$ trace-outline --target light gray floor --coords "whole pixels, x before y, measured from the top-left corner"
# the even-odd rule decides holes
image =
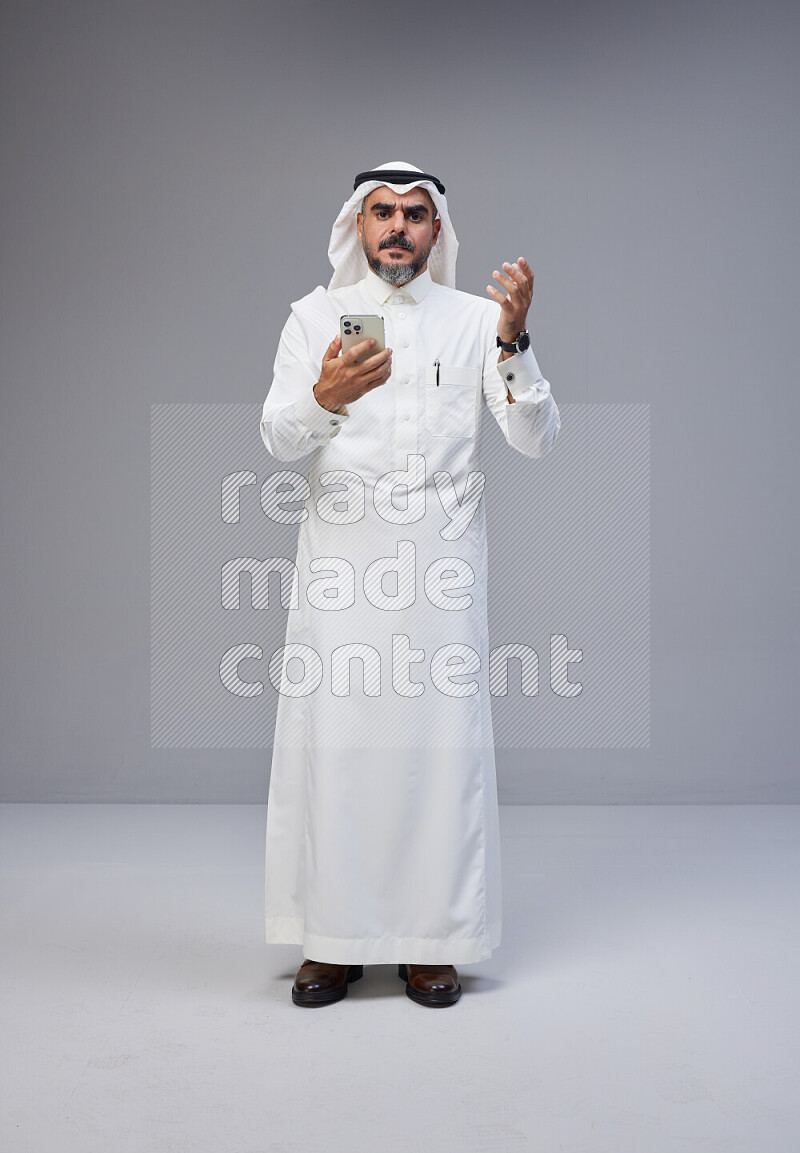
[[[792,1153],[799,1134],[800,807],[503,807],[504,941],[491,960],[459,969],[465,994],[451,1009],[429,1010],[409,1001],[394,966],[369,967],[343,1002],[311,1011],[292,1006],[289,988],[302,951],[262,942],[264,808],[254,806],[4,805],[0,810],[3,901],[2,1148],[10,1153],[178,1153],[306,1153],[535,1150],[539,1153],[674,1153],[699,1150],[732,1153]]]

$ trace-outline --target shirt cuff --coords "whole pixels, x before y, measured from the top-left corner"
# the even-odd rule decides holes
[[[317,433],[328,433],[330,437],[337,435],[340,430],[341,425],[350,415],[346,405],[341,406],[337,411],[331,411],[320,405],[315,396],[312,387],[295,404],[295,416],[306,427]]]
[[[542,375],[531,348],[522,353],[517,352],[506,360],[498,360],[497,369],[506,387],[515,400],[523,396],[528,397],[538,403],[549,394],[549,386]]]

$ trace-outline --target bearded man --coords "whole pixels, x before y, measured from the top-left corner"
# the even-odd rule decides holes
[[[303,501],[286,642],[271,659],[270,677],[280,687],[267,810],[265,911],[267,942],[302,944],[304,957],[291,990],[295,1005],[316,1006],[340,1000],[366,964],[396,963],[410,999],[430,1007],[453,1005],[462,994],[456,965],[480,962],[501,943],[501,901],[498,806],[489,688],[486,537],[478,441],[484,407],[494,416],[510,446],[532,459],[549,452],[561,428],[557,406],[533,354],[526,326],[535,277],[523,257],[494,271],[487,299],[455,290],[456,241],[441,180],[404,162],[392,162],[360,174],[333,227],[328,255],[335,271],[330,283],[296,302],[282,333],[259,429],[268,451],[281,462],[311,455],[307,478],[288,471],[280,475],[293,491],[277,499]],[[387,337],[384,351],[367,339],[343,354],[338,322],[342,316],[381,315]],[[351,686],[351,668],[361,672],[361,686]]]

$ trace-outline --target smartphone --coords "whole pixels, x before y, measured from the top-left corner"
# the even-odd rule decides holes
[[[376,343],[371,350],[359,358],[359,362],[363,361],[381,351],[385,348],[385,334],[383,317],[376,315],[345,315],[340,318],[340,326],[343,352],[369,338],[375,339]]]

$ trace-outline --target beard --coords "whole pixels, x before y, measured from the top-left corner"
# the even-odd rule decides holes
[[[367,262],[372,271],[387,283],[396,286],[404,285],[418,275],[425,265],[433,246],[433,235],[425,247],[421,249],[409,263],[389,262],[381,260],[378,252],[383,249],[395,245],[413,253],[415,249],[413,242],[406,236],[387,238],[380,243],[377,251],[369,248],[365,236],[362,240],[362,245]]]

